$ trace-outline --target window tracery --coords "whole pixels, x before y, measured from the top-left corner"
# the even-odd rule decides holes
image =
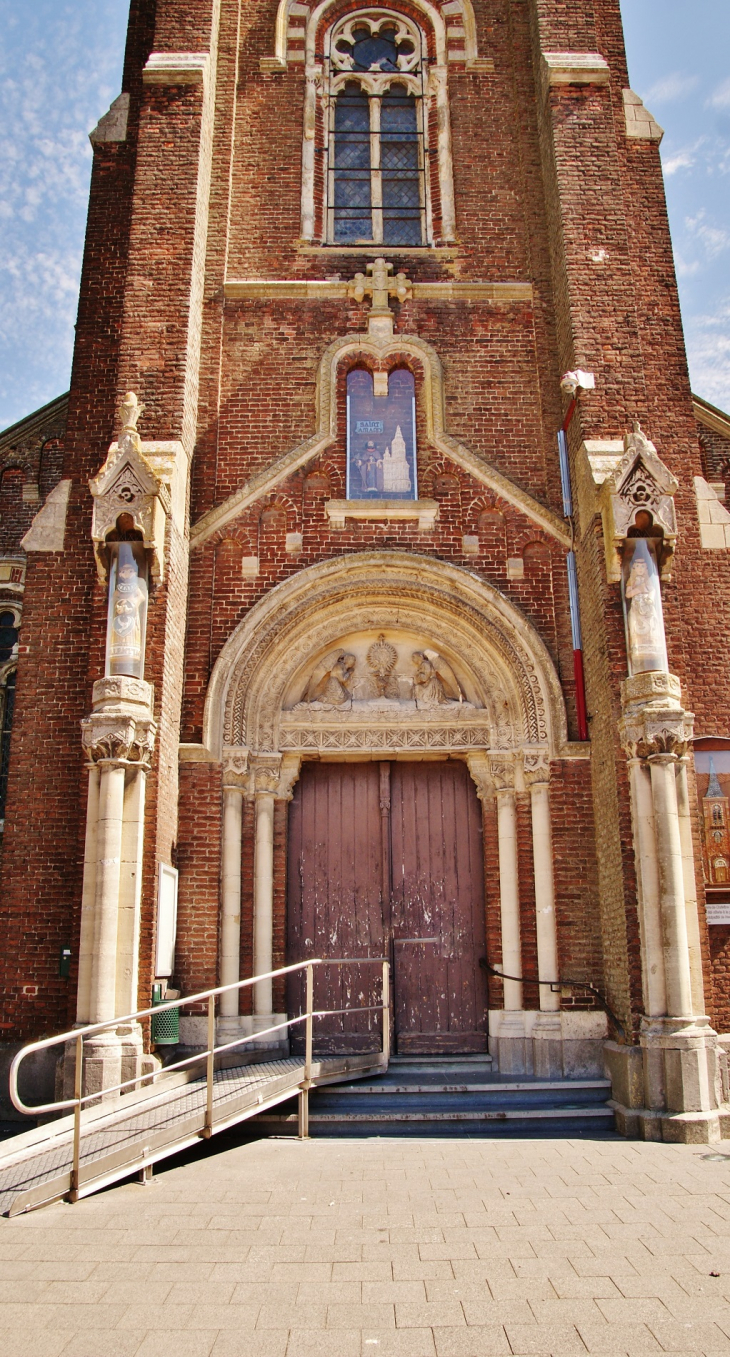
[[[15,698],[16,670],[15,665],[19,628],[19,615],[16,609],[3,609],[0,613],[0,832],[3,829],[9,767],[10,743]]]
[[[453,195],[446,69],[430,58],[428,36],[418,23],[390,9],[367,9],[340,19],[325,33],[322,56],[307,66],[302,203],[302,237],[325,245],[422,247],[454,239]]]

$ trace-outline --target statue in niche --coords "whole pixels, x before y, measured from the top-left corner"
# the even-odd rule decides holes
[[[627,633],[630,667],[632,674],[654,670],[667,670],[667,660],[656,561],[645,540],[639,539],[635,545],[634,552],[624,585],[624,597],[627,620]]]
[[[294,710],[306,707],[323,710],[342,709],[351,703],[352,697],[350,686],[356,663],[356,657],[342,650],[336,656],[331,666],[316,683],[306,701],[298,704]]]
[[[412,656],[416,671],[414,678],[414,693],[417,710],[430,710],[454,701],[461,703],[462,697],[460,692],[455,696],[447,687],[446,683],[437,668],[438,655],[431,651],[415,651]]]
[[[113,547],[113,558],[110,573],[109,606],[107,640],[107,674],[112,675],[125,675],[138,678],[143,678],[147,601],[146,564],[143,547],[136,543],[122,542]]]

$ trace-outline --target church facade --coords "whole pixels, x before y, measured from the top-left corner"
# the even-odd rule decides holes
[[[725,1034],[730,1032],[730,707],[725,673],[730,575],[730,419],[690,393],[659,158],[660,127],[629,87],[618,0],[196,0],[134,0],[121,93],[93,133],[94,162],[71,393],[0,436],[0,682],[3,696],[0,998],[4,1046],[147,1007],[155,984],[188,995],[314,957],[352,959],[318,978],[321,1007],[368,1007],[362,958],[391,958],[393,1039],[400,1054],[490,1054],[499,1071],[561,1079],[610,1072],[619,1129],[654,1139],[715,1141],[729,1124]],[[298,1010],[301,993],[281,977],[221,997],[218,1033],[281,1051],[275,1027]],[[149,1032],[123,1021],[90,1050],[86,1067],[101,1089],[144,1064]],[[349,1013],[320,1027],[320,1049],[367,1051],[378,1038],[368,1014]],[[185,1047],[206,1045],[206,1016],[189,1009],[180,1024]]]

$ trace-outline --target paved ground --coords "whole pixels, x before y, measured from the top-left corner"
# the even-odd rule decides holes
[[[706,1147],[672,1147],[620,1141],[375,1140],[259,1141],[189,1160],[158,1174],[153,1186],[126,1184],[72,1206],[61,1204],[0,1224],[0,1349],[4,1357],[318,1357],[567,1357],[588,1352],[608,1356],[730,1354],[730,1155],[708,1162]]]

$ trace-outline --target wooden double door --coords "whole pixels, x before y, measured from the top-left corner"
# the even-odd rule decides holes
[[[289,813],[287,959],[290,964],[311,958],[389,958],[392,963],[393,1036],[399,1053],[467,1053],[487,1050],[486,972],[478,965],[486,950],[481,809],[466,764],[452,760],[441,762],[305,763]],[[315,976],[315,1007],[362,1009],[380,1001],[380,975],[378,966],[318,967]],[[315,1023],[315,1050],[364,1051],[377,1048],[381,1030],[379,1013],[351,1012]],[[303,1010],[303,984],[298,977],[291,982],[288,1003],[290,1015]]]

